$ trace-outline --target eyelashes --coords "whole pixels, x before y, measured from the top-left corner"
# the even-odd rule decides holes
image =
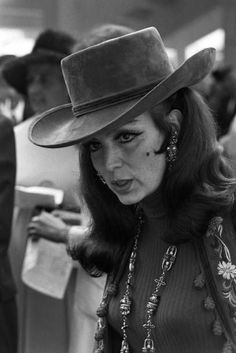
[[[92,153],[96,152],[97,151],[101,148],[101,144],[97,141],[94,141],[86,143],[86,150],[87,148],[89,152]]]
[[[115,140],[117,140],[122,143],[128,143],[134,140],[136,137],[141,135],[142,133],[143,132],[133,131],[123,131],[119,132],[117,136],[116,135]]]
[[[128,144],[132,142],[137,137],[143,134],[143,132],[137,131],[131,130],[133,131],[127,130],[123,130],[125,131],[119,131],[116,135],[112,137],[113,141],[115,140],[116,143],[123,144]],[[103,147],[103,142],[95,139],[91,141],[86,143],[85,146],[89,151],[91,153],[97,152],[99,150]]]

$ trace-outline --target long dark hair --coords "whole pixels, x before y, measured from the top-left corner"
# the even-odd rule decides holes
[[[169,228],[165,238],[166,242],[178,243],[204,235],[210,216],[230,208],[233,203],[233,193],[232,189],[235,183],[231,176],[231,171],[220,150],[217,146],[215,127],[210,111],[199,95],[191,89],[185,87],[164,102],[153,108],[150,113],[157,127],[169,138],[171,130],[171,123],[166,117],[168,112],[174,109],[178,109],[184,114],[178,139],[178,156],[171,170],[166,170],[161,186],[162,196],[170,222]],[[80,151],[81,177],[81,192],[92,216],[91,233],[73,253],[87,271],[94,275],[98,275],[103,272],[109,273],[119,263],[121,254],[136,232],[137,217],[134,207],[121,204],[117,197],[111,192],[109,188],[100,181],[92,164],[89,151],[86,145],[82,145]]]

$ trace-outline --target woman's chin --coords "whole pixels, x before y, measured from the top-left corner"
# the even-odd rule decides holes
[[[138,195],[130,196],[117,195],[118,198],[121,203],[125,205],[132,205],[137,203],[141,201],[142,198],[138,197],[136,196]]]

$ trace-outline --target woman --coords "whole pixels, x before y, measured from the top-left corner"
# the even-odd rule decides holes
[[[230,178],[231,172],[223,158],[217,144],[214,124],[210,112],[200,96],[188,87],[197,83],[208,74],[214,63],[214,49],[208,48],[196,54],[177,69],[173,70],[158,31],[151,27],[91,47],[76,53],[62,60],[62,68],[73,105],[61,106],[43,114],[30,128],[30,139],[37,145],[54,148],[80,143],[81,190],[92,217],[92,223],[82,241],[70,251],[74,258],[78,259],[84,268],[93,275],[108,274],[107,284],[102,302],[97,312],[99,318],[96,335],[96,352],[151,352],[206,353],[229,352],[235,350],[235,280],[236,276],[235,233],[232,222],[235,182]]]

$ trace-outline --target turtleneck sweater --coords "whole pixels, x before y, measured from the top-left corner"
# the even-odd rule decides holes
[[[191,242],[186,242],[177,246],[178,248],[176,260],[172,268],[168,273],[166,279],[166,286],[163,286],[160,293],[161,297],[158,309],[153,317],[154,329],[152,330],[156,353],[221,353],[225,340],[223,336],[215,336],[212,331],[212,326],[215,319],[215,310],[205,310],[204,303],[209,294],[206,288],[194,288],[194,281],[201,271],[197,254]],[[169,245],[163,240],[168,224],[168,219],[161,202],[159,194],[148,196],[141,204],[144,214],[144,222],[138,245],[134,276],[134,284],[132,288],[132,299],[131,312],[128,318],[128,327],[127,332],[131,353],[138,353],[142,352],[143,342],[146,337],[143,325],[146,321],[146,304],[155,287],[155,281],[161,274],[161,266],[163,257]],[[110,300],[108,316],[109,331],[112,336],[112,353],[120,352],[122,336],[121,328],[120,301],[124,293],[128,270],[128,262],[120,282],[118,294]]]

